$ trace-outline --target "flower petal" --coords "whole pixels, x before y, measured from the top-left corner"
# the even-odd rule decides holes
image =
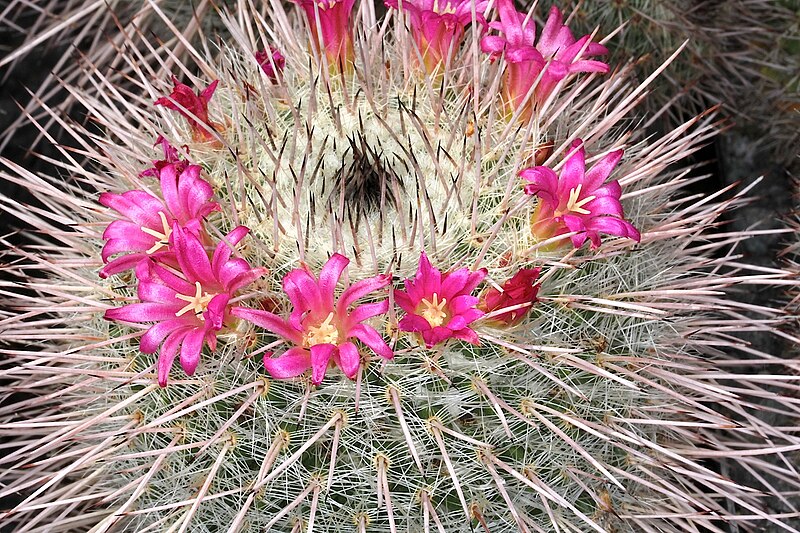
[[[190,330],[190,328],[183,328],[173,332],[168,336],[161,349],[157,362],[157,367],[158,383],[162,388],[167,385],[168,377],[170,370],[179,347],[185,336]]]
[[[149,328],[147,332],[140,338],[140,352],[147,354],[154,353],[158,348],[162,341],[171,333],[181,328],[186,328],[186,323],[177,317],[176,319],[163,321],[156,324]]]
[[[380,275],[373,277],[360,280],[349,287],[341,294],[337,306],[337,312],[340,313],[344,312],[360,298],[370,293],[386,287],[391,282],[391,277],[387,275]]]
[[[174,240],[175,253],[182,272],[191,284],[198,280],[203,286],[210,285],[215,285],[216,279],[212,270],[210,261],[207,253],[203,245],[199,240],[197,236],[187,229],[179,227],[177,224],[173,224],[173,229],[172,236]]]
[[[105,310],[104,318],[107,320],[130,322],[136,323],[153,322],[168,320],[175,318],[175,310],[173,306],[161,303],[134,303],[117,308]]]
[[[323,344],[317,344],[310,347],[311,356],[312,378],[311,380],[314,385],[319,385],[324,378],[331,359],[337,347],[332,344],[325,343]]]
[[[608,178],[623,156],[623,150],[615,150],[606,155],[592,166],[590,170],[586,172],[584,180],[587,191],[594,191],[600,187]]]
[[[401,331],[412,332],[422,332],[431,330],[431,325],[426,319],[421,316],[414,314],[407,314],[398,322],[398,327]]]
[[[377,354],[385,359],[389,359],[393,358],[394,353],[377,331],[369,325],[361,324],[353,327],[349,332],[349,336],[355,337],[371,349]]]
[[[234,316],[246,320],[279,336],[295,344],[302,344],[303,341],[302,332],[290,326],[288,322],[276,315],[267,311],[238,307],[233,307],[229,312]]]
[[[340,254],[334,253],[325,264],[320,271],[318,284],[319,286],[319,292],[321,299],[321,306],[325,309],[332,309],[334,306],[334,292],[344,270],[350,262],[347,258]]]
[[[298,347],[292,347],[281,355],[275,358],[270,357],[270,354],[265,354],[263,361],[264,367],[271,376],[276,379],[283,379],[296,377],[301,375],[311,367],[311,355],[308,350]]]
[[[356,377],[360,363],[360,354],[357,347],[351,342],[346,342],[338,345],[338,363],[341,369],[348,378],[353,379]]]
[[[373,317],[387,313],[389,309],[389,303],[388,298],[382,301],[368,304],[363,304],[357,307],[348,317],[348,322],[352,324],[356,324]]]
[[[202,328],[195,328],[186,335],[181,346],[180,361],[181,366],[188,376],[192,376],[198,366],[206,331]]]

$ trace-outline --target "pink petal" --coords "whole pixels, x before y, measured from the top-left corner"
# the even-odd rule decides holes
[[[160,283],[145,280],[140,282],[137,291],[137,295],[142,302],[153,302],[157,303],[168,304],[172,306],[183,307],[176,298],[176,292],[175,290]]]
[[[148,257],[146,254],[140,253],[142,254],[131,254],[125,255],[111,261],[99,272],[99,276],[104,279],[110,276],[136,267],[140,262],[147,261]]]
[[[217,244],[213,257],[212,262],[214,272],[217,278],[221,277],[220,270],[230,258],[235,247],[249,232],[249,228],[242,226],[237,226],[225,236],[223,240]]]
[[[349,336],[355,337],[371,349],[380,356],[386,359],[392,359],[394,354],[392,350],[376,330],[370,326],[364,324],[360,324],[350,329],[348,337]]]
[[[587,191],[593,191],[601,186],[610,175],[621,159],[623,155],[623,150],[616,150],[603,157],[600,161],[596,162],[590,170],[586,172],[584,180]]]
[[[437,269],[433,268],[425,253],[421,252],[417,274],[415,280],[416,287],[425,295],[430,295],[441,292],[441,272]]]
[[[176,188],[175,204],[168,204],[177,218],[184,220],[196,217],[195,216],[190,206],[200,207],[209,200],[213,193],[211,186],[204,180],[200,178],[201,170],[201,166],[192,164],[181,171],[173,164],[174,181]]]
[[[207,252],[202,244],[197,237],[190,231],[173,223],[173,230],[172,235],[176,257],[182,272],[190,283],[198,281],[203,285],[214,285],[216,281]]]
[[[451,317],[448,323],[443,326],[453,331],[457,331],[466,327],[468,324],[467,320],[461,315],[456,315]]]
[[[356,346],[350,342],[345,342],[345,343],[338,345],[338,350],[339,366],[347,377],[351,379],[355,379],[360,363],[360,354]]]
[[[263,360],[265,368],[272,377],[276,379],[285,379],[300,376],[311,367],[311,355],[308,350],[298,347],[293,347],[285,352],[277,358],[272,358],[266,353]]]
[[[427,331],[420,332],[421,336],[422,336],[427,348],[431,348],[436,345],[445,341],[455,336],[455,332],[446,327],[438,326]]]
[[[227,289],[228,290],[233,292],[245,287],[257,279],[265,275],[268,271],[266,268],[261,267],[257,268],[254,268],[240,274],[228,282]]]
[[[585,152],[582,141],[579,139],[573,143],[566,161],[560,175],[558,191],[559,197],[565,201],[568,197],[571,190],[576,189],[578,185],[582,185],[584,181],[585,161]],[[585,196],[587,191],[583,191]]]
[[[248,276],[252,270],[249,265],[244,259],[238,258],[233,258],[224,262],[217,270],[212,263],[212,269],[219,284],[228,292],[235,292],[233,286],[241,277],[249,278],[248,282],[256,278]]]
[[[486,268],[481,268],[476,271],[471,272],[464,287],[464,293],[471,293],[483,280],[486,276],[488,272]]]
[[[334,344],[317,344],[310,347],[311,356],[312,378],[311,380],[314,385],[319,385],[324,378],[330,361],[334,352],[337,348]]]
[[[407,313],[413,313],[419,304],[420,300],[411,298],[408,293],[401,291],[394,291],[394,299],[397,306],[398,306]],[[406,286],[408,286],[410,282],[406,281]]]
[[[158,382],[161,387],[165,387],[167,383],[169,373],[180,344],[186,335],[191,329],[185,328],[173,332],[168,336],[161,349],[157,362],[157,366]]]
[[[414,314],[407,314],[398,322],[398,327],[401,331],[412,332],[422,332],[431,330],[431,325],[426,319],[421,316]]]
[[[215,80],[202,91],[199,96],[207,103],[210,101],[217,87],[219,80]]]
[[[558,186],[558,176],[552,169],[542,166],[535,167],[522,170],[519,175],[530,183],[525,186],[525,193],[531,195],[536,195],[555,208],[559,205]]]
[[[216,332],[222,328],[226,313],[227,306],[230,299],[230,295],[226,293],[220,293],[213,297],[207,306],[204,316],[208,329]]]
[[[447,273],[442,281],[440,290],[438,294],[440,298],[444,298],[449,301],[457,294],[464,291],[467,283],[470,279],[470,272],[468,268],[461,268],[453,272]]]
[[[519,44],[525,41],[525,33],[522,27],[522,20],[523,15],[517,12],[515,8],[512,0],[498,0],[496,5],[502,25],[502,29],[506,39],[510,43]],[[527,44],[533,44],[532,42]]]
[[[104,317],[107,320],[130,322],[136,323],[153,322],[168,320],[175,318],[175,307],[160,303],[134,303],[118,308],[110,309],[105,312]]]
[[[349,315],[348,320],[351,324],[356,324],[373,317],[387,313],[389,308],[389,302],[387,298],[386,300],[374,303],[360,305]]]
[[[504,49],[506,43],[505,39],[499,36],[491,35],[482,38],[480,44],[482,52],[495,55],[499,55]]]
[[[141,273],[137,271],[137,276],[141,279],[154,279],[162,282],[167,286],[173,289],[178,293],[186,295],[194,295],[195,291],[195,285],[178,276],[170,270],[159,264],[149,260],[145,265],[147,266],[146,271]]]
[[[184,221],[188,218],[185,213],[178,193],[176,168],[173,163],[162,168],[159,175],[161,188],[165,203],[169,210],[171,217],[177,218]]]
[[[147,354],[154,353],[166,336],[178,329],[187,327],[185,321],[177,319],[160,322],[150,327],[146,333],[140,338],[140,351]]]
[[[480,344],[480,340],[475,331],[469,328],[465,328],[458,331],[452,333],[452,337],[465,341],[476,346]]]
[[[284,320],[278,316],[267,311],[251,309],[240,307],[233,307],[230,311],[231,314],[241,319],[246,320],[279,336],[295,344],[301,345],[303,341],[302,332],[293,328]]]
[[[617,200],[621,197],[621,187],[617,180],[613,180],[593,190],[591,194],[597,197],[608,197]]]
[[[289,298],[295,309],[303,312],[312,309],[312,303],[315,307],[319,307],[320,298],[320,291],[316,281],[305,269],[294,269],[287,274],[283,280],[283,289]]]
[[[480,299],[469,294],[463,294],[454,298],[448,302],[448,308],[453,315],[462,314],[473,308],[478,302]]]
[[[152,247],[156,240],[154,237],[147,235],[140,231],[138,228],[130,230],[127,238],[112,238],[108,239],[101,252],[101,257],[104,262],[108,261],[110,257],[118,253],[125,252],[138,252],[143,253]],[[124,222],[122,221],[114,221],[117,222]]]
[[[343,313],[360,298],[370,293],[378,290],[390,284],[391,277],[387,275],[381,275],[364,279],[357,282],[346,289],[340,296],[337,306],[337,313]]]
[[[334,253],[322,268],[319,277],[319,292],[321,299],[321,306],[325,309],[333,309],[334,305],[334,291],[344,270],[350,262],[347,258],[340,254]]]
[[[211,211],[217,211],[221,209],[218,203],[210,201],[213,194],[213,190],[210,184],[199,177],[201,169],[198,165],[190,165],[183,170],[178,180],[178,193],[181,204],[182,215],[181,222],[185,223],[188,219],[201,218],[208,215]]]
[[[205,335],[205,330],[201,328],[196,328],[188,333],[185,337],[182,344],[180,356],[180,362],[181,366],[188,376],[192,376],[198,365]]]
[[[563,26],[563,20],[561,12],[556,6],[552,6],[538,42],[537,47],[545,57],[554,55],[560,45],[559,33]]]
[[[570,73],[585,72],[589,72],[606,73],[610,70],[608,65],[604,62],[593,60],[580,60],[569,65],[569,69]]]
[[[585,204],[583,208],[590,212],[592,216],[606,215],[610,215],[622,218],[623,216],[623,212],[621,204],[616,198],[607,196],[601,196]]]
[[[132,190],[120,194],[104,193],[99,196],[99,203],[116,211],[139,226],[154,227],[160,227],[160,219],[157,212],[165,210],[163,202],[159,199],[144,191]]]
[[[602,216],[592,218],[586,222],[587,231],[600,232],[611,235],[630,238],[638,242],[640,239],[640,232],[631,224],[625,220],[609,216]]]

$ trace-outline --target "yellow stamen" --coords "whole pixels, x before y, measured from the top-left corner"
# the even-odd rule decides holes
[[[579,200],[582,187],[582,184],[578,184],[575,188],[571,189],[568,201],[566,206],[566,210],[561,214],[568,212],[573,212],[586,215],[591,213],[582,207],[596,198],[597,196],[591,195]]]
[[[444,10],[442,11],[439,10],[439,0],[434,0],[432,12],[439,14],[451,14],[455,13],[455,8],[451,5],[449,0],[446,0]]]
[[[339,332],[336,326],[331,323],[335,314],[331,312],[322,323],[315,327],[313,326],[309,327],[305,337],[305,343],[307,347],[310,347],[319,344],[338,344],[339,338]]]
[[[145,252],[149,255],[157,251],[163,247],[168,246],[171,233],[171,228],[164,213],[159,210],[158,214],[161,219],[163,231],[163,233],[161,233],[156,230],[143,226],[141,227],[141,231],[156,238],[157,240],[151,248]]]
[[[434,293],[432,296],[432,302],[425,299],[420,300],[422,304],[425,308],[418,314],[427,320],[431,327],[441,326],[444,321],[447,317],[447,313],[443,309],[446,304],[446,299],[442,298],[440,302],[438,299],[438,294]]]
[[[209,303],[216,295],[203,292],[200,282],[196,281],[195,283],[196,291],[195,295],[191,296],[180,294],[176,294],[176,298],[189,303],[174,314],[177,318],[192,310],[196,316],[202,320],[204,320],[203,314],[206,310]]]

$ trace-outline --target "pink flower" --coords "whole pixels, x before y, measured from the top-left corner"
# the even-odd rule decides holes
[[[360,366],[361,358],[358,347],[349,339],[356,338],[384,359],[393,359],[393,351],[374,328],[362,323],[367,319],[387,313],[389,304],[387,299],[360,305],[351,311],[349,309],[357,300],[389,285],[391,277],[384,275],[360,280],[343,291],[336,303],[333,291],[350,260],[339,254],[333,254],[322,268],[318,279],[306,268],[294,269],[284,277],[283,287],[294,308],[287,320],[267,311],[234,307],[232,314],[255,324],[282,337],[295,345],[276,358],[264,357],[265,369],[276,379],[296,377],[312,369],[312,383],[319,385],[324,378],[329,365],[339,366],[348,378],[354,379]]]
[[[583,59],[587,57],[606,54],[608,49],[597,43],[589,42],[591,37],[587,35],[576,41],[568,27],[563,24],[562,14],[556,7],[552,7],[538,42],[535,46],[536,33],[535,24],[531,18],[526,21],[526,14],[515,11],[513,0],[498,0],[497,4],[500,20],[489,24],[490,28],[498,30],[502,35],[485,36],[481,41],[482,51],[496,57],[504,55],[506,66],[503,89],[509,103],[514,110],[526,104],[525,97],[537,79],[542,74],[533,94],[533,102],[544,102],[560,81],[577,72],[608,72],[608,65],[600,61]],[[523,113],[523,118],[529,118],[532,112],[529,106]]]
[[[190,87],[180,82],[173,76],[174,89],[168,97],[161,97],[153,103],[178,112],[186,118],[191,128],[193,140],[197,142],[215,141],[214,137],[210,130],[216,130],[221,127],[210,120],[208,114],[208,105],[218,85],[218,80],[213,81],[210,85],[196,95]]]
[[[285,58],[280,51],[276,47],[270,46],[269,51],[265,50],[260,50],[255,52],[255,57],[261,68],[270,80],[276,81],[279,74],[283,71],[285,64]]]
[[[104,232],[102,237],[106,241],[101,254],[103,261],[108,264],[99,272],[102,278],[133,268],[141,261],[151,257],[162,262],[174,264],[174,254],[170,245],[170,237],[174,223],[203,236],[202,219],[210,213],[220,209],[219,204],[210,200],[213,194],[212,187],[199,176],[201,169],[198,165],[189,165],[178,175],[176,164],[172,163],[162,167],[159,172],[159,176],[163,200],[148,192],[136,189],[121,194],[105,193],[100,195],[99,202],[121,214],[124,219],[112,221]],[[109,262],[110,257],[119,253],[125,254]]]
[[[571,152],[559,176],[549,167],[538,166],[522,170],[520,174],[528,183],[525,187],[525,194],[539,196],[539,201],[532,218],[532,233],[542,240],[570,232],[579,232],[571,237],[573,245],[578,248],[589,238],[593,249],[600,245],[600,233],[630,238],[638,242],[640,238],[639,231],[624,219],[623,209],[620,203],[621,188],[617,180],[605,182],[623,155],[623,150],[617,150],[606,155],[587,172],[585,168],[585,152],[582,141],[578,139],[572,145]]]
[[[264,274],[264,268],[251,268],[243,259],[231,257],[233,248],[248,232],[247,228],[240,226],[231,231],[216,247],[211,260],[202,243],[193,232],[175,224],[172,231],[175,253],[180,275],[171,269],[152,260],[145,261],[137,267],[139,302],[106,311],[105,318],[109,320],[137,323],[154,323],[140,339],[140,348],[143,353],[153,353],[160,348],[157,366],[159,386],[166,386],[169,371],[180,348],[180,365],[189,376],[193,375],[199,362],[203,345],[207,344],[213,352],[216,347],[216,334],[229,319],[229,300],[242,288]]]
[[[395,301],[407,313],[398,324],[400,330],[419,333],[428,348],[452,338],[461,339],[476,345],[480,344],[477,335],[468,325],[483,316],[484,312],[475,307],[479,300],[472,292],[488,273],[485,268],[472,273],[467,267],[443,274],[438,269],[434,269],[423,251],[414,281],[410,279],[405,280],[405,291],[394,291]]]
[[[446,62],[458,48],[464,36],[465,28],[472,20],[472,6],[475,5],[476,20],[482,25],[487,25],[483,14],[488,4],[488,0],[442,0],[411,0],[398,2],[398,0],[384,0],[387,6],[396,9],[402,9],[410,14],[411,22],[411,30],[423,59],[424,64],[428,72],[432,73],[438,65]]]
[[[159,135],[153,146],[161,145],[164,155],[164,159],[160,160],[153,160],[153,167],[146,169],[139,174],[140,177],[150,177],[159,178],[161,170],[168,165],[174,164],[176,173],[181,174],[189,164],[188,161],[181,159],[180,155],[175,147],[173,147],[167,139]],[[184,147],[187,151],[189,147]]]
[[[540,273],[540,268],[521,269],[502,285],[502,292],[492,287],[485,292],[479,307],[488,314],[492,312],[509,308],[514,308],[494,316],[490,320],[502,325],[510,326],[518,323],[525,317],[532,307],[532,305],[538,301],[537,297],[539,285],[535,283]]]
[[[324,49],[329,65],[347,71],[351,70],[354,58],[351,17],[351,13],[355,0],[292,0],[297,4],[301,6],[305,12],[312,33],[313,45],[316,49],[320,41]]]

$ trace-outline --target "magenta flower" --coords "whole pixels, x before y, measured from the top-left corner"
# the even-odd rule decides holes
[[[195,94],[190,87],[180,82],[173,76],[174,89],[168,97],[161,97],[153,103],[177,111],[187,119],[192,132],[192,137],[195,142],[204,142],[217,140],[209,130],[219,130],[221,126],[211,121],[208,115],[208,105],[218,85],[218,80],[214,81],[202,91]]]
[[[189,164],[186,160],[182,159],[176,148],[172,146],[167,139],[159,135],[153,146],[161,145],[164,155],[164,159],[160,160],[153,160],[153,167],[146,169],[139,174],[140,177],[150,177],[159,178],[161,170],[168,165],[174,165],[176,174],[181,174]],[[184,147],[187,151],[189,147]]]
[[[162,167],[159,172],[159,176],[163,200],[146,191],[132,190],[121,194],[105,193],[100,195],[99,202],[121,214],[124,219],[112,221],[103,233],[103,239],[107,241],[102,250],[101,257],[108,264],[99,272],[102,278],[133,268],[140,262],[150,257],[169,264],[175,264],[174,255],[170,242],[173,224],[189,229],[203,239],[202,219],[210,213],[220,209],[219,204],[210,200],[214,189],[200,177],[201,166],[189,165],[178,175],[176,164],[172,163]],[[119,253],[125,254],[109,262],[110,257]]]
[[[502,291],[490,286],[483,295],[479,308],[488,314],[496,311],[511,308],[507,311],[493,316],[490,320],[500,325],[510,326],[518,323],[525,317],[532,307],[532,305],[538,301],[537,297],[539,286],[536,282],[540,273],[540,268],[521,269],[502,285]]]
[[[240,226],[231,231],[216,247],[211,260],[202,243],[193,232],[175,224],[172,232],[177,263],[182,275],[176,274],[173,270],[151,260],[143,262],[137,267],[139,302],[106,311],[105,318],[109,320],[137,323],[154,323],[140,339],[140,348],[143,353],[153,353],[161,347],[157,365],[159,386],[166,386],[169,370],[180,349],[180,365],[187,374],[192,376],[198,365],[203,345],[207,344],[212,352],[216,347],[216,333],[228,322],[230,308],[229,301],[241,289],[265,273],[264,268],[251,268],[245,260],[231,257],[233,248],[249,231],[246,227]]]
[[[420,334],[428,348],[452,338],[461,339],[476,345],[480,344],[477,335],[468,325],[483,316],[484,312],[475,307],[479,300],[472,292],[488,273],[485,268],[472,273],[467,267],[443,274],[438,269],[434,269],[423,251],[415,278],[405,280],[405,291],[394,291],[395,302],[407,313],[398,324],[400,330]]]
[[[354,56],[351,17],[351,13],[355,0],[292,0],[297,4],[301,6],[305,12],[312,33],[313,45],[316,49],[320,42],[323,47],[330,67],[338,67],[345,71],[349,71],[352,67]]]
[[[576,41],[568,27],[563,24],[563,16],[556,6],[552,7],[538,42],[534,44],[536,37],[535,24],[532,19],[526,20],[526,14],[515,11],[513,0],[498,0],[497,4],[500,20],[489,24],[490,28],[498,30],[502,35],[485,36],[481,41],[482,51],[496,57],[503,55],[506,62],[503,91],[513,111],[526,104],[525,97],[537,79],[542,75],[533,93],[533,102],[544,102],[559,82],[578,72],[608,72],[609,66],[602,62],[583,58],[609,53],[603,45],[590,42],[591,36],[587,35]],[[529,103],[523,114],[523,119],[529,118],[532,112]]]
[[[260,50],[255,52],[255,58],[262,70],[273,82],[277,80],[278,75],[282,72],[285,66],[285,58],[281,52],[276,47],[270,46],[269,51],[265,50]]]
[[[311,380],[316,385],[321,384],[329,365],[338,366],[348,378],[355,379],[361,360],[359,349],[350,339],[356,338],[384,359],[393,359],[393,352],[376,330],[363,322],[368,319],[388,312],[388,299],[360,305],[350,312],[349,308],[359,299],[389,285],[391,276],[383,275],[361,280],[345,289],[336,303],[333,291],[350,260],[339,254],[333,254],[322,268],[318,280],[306,268],[294,269],[284,277],[283,287],[294,308],[287,320],[267,311],[234,307],[232,314],[278,335],[295,345],[276,358],[271,358],[269,354],[264,357],[265,369],[276,379],[296,377],[311,369],[312,373]]]
[[[411,0],[399,2],[398,0],[385,0],[386,6],[396,9],[402,9],[409,13],[411,21],[411,31],[421,53],[424,65],[429,73],[434,72],[438,65],[445,63],[459,47],[463,39],[465,28],[472,20],[472,5],[475,4],[476,20],[485,27],[486,23],[483,13],[488,5],[488,0],[445,0],[441,3],[437,0]]]
[[[587,172],[585,168],[585,152],[582,139],[573,142],[571,152],[559,176],[549,167],[538,166],[522,170],[520,174],[528,183],[525,187],[525,194],[539,196],[539,201],[532,218],[531,225],[533,234],[543,240],[570,232],[578,232],[570,238],[577,249],[589,238],[593,249],[600,245],[600,233],[630,238],[638,242],[640,238],[640,232],[624,219],[623,209],[620,203],[621,188],[617,180],[605,182],[622,157],[624,151],[618,150],[607,154]]]

